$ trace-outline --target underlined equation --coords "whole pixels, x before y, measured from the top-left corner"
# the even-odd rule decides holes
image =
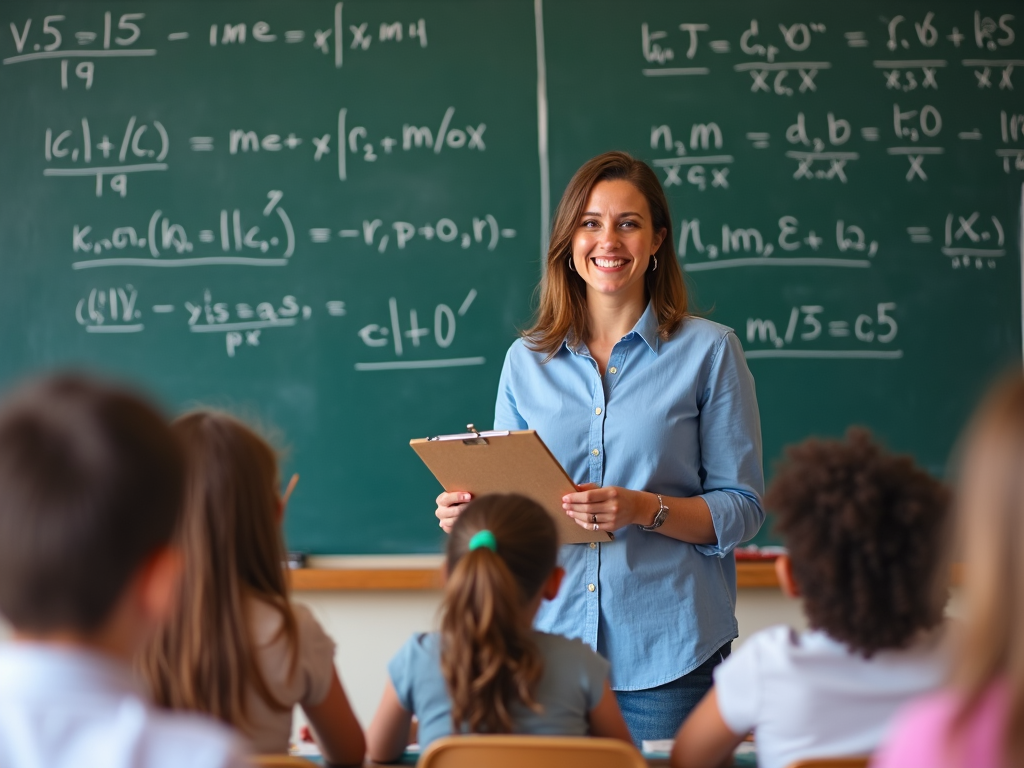
[[[899,331],[897,302],[879,302],[863,312],[847,315],[829,311],[825,306],[808,304],[792,306],[785,317],[747,317],[745,328],[745,354],[748,359],[779,358],[820,359],[866,359],[897,360],[903,358],[903,351],[895,344]]]
[[[717,122],[707,121],[676,128],[675,134],[670,124],[651,125],[650,138],[650,148],[655,151],[663,151],[671,153],[669,157],[658,157],[653,160],[653,165],[664,173],[662,183],[665,188],[686,184],[702,192],[708,189],[728,189],[730,165],[734,162],[734,157],[723,149],[723,131]]]
[[[0,47],[0,65],[6,67],[44,60],[59,60],[57,71],[61,90],[78,89],[88,91],[92,89],[97,73],[96,59],[153,57],[157,55],[157,49],[148,43],[154,38],[152,34],[144,35],[146,13],[117,13],[92,9],[89,4],[77,6],[75,19],[69,19],[64,13],[10,20],[8,44]]]
[[[228,357],[234,357],[240,348],[260,347],[261,335],[265,330],[292,327],[311,318],[313,313],[311,305],[304,305],[292,294],[275,301],[233,302],[216,301],[210,289],[203,291],[202,300],[184,302],[183,307],[187,317],[187,326],[190,333],[223,335],[225,351]],[[170,305],[166,310],[173,311],[174,307]]]
[[[73,124],[47,127],[43,133],[42,157],[45,163],[42,174],[48,177],[95,177],[95,196],[102,196],[106,186],[105,181],[109,176],[109,187],[112,193],[123,198],[127,196],[129,174],[167,171],[169,166],[166,162],[170,147],[168,131],[160,120],[142,121],[133,115],[119,125],[109,120],[90,122],[88,116]]]
[[[339,110],[336,124],[330,131],[304,136],[284,128],[280,131],[260,134],[244,126],[229,128],[218,136],[214,133],[189,137],[189,148],[195,152],[225,152],[231,156],[253,156],[282,153],[309,160],[316,164],[336,164],[339,181],[347,181],[354,162],[370,164],[387,163],[393,158],[415,154],[446,156],[452,152],[474,154],[486,152],[487,147],[485,135],[487,124],[477,120],[465,121],[453,105],[439,111],[432,122],[422,121],[397,123],[393,130],[380,135],[373,135],[345,107]]]
[[[78,270],[120,266],[153,267],[157,268],[220,265],[279,267],[287,265],[296,248],[296,234],[290,218],[280,203],[285,195],[279,190],[271,190],[262,209],[225,208],[211,215],[210,220],[196,224],[180,222],[168,209],[155,209],[145,222],[118,222],[114,227],[89,224],[74,224],[71,233],[71,250],[75,257],[72,268]]]
[[[155,30],[146,20],[146,12],[118,13],[80,6],[72,19],[62,13],[11,20],[9,45],[0,48],[0,64],[7,66],[43,60],[58,60],[60,89],[79,88],[90,91],[96,77],[96,59],[152,57],[157,55],[156,40],[176,47],[197,43],[224,50],[242,47],[280,45],[313,52],[338,69],[343,68],[345,56],[383,47],[427,48],[429,43],[426,19],[418,15],[377,22],[348,18],[344,14],[344,2],[333,4],[333,13],[324,17],[321,24],[309,28],[285,25],[279,27],[262,20],[239,19],[210,25],[203,29],[194,29],[185,24],[166,30]]]
[[[641,23],[640,38],[643,60],[641,74],[645,77],[669,78],[710,75],[719,56],[737,52],[748,60],[730,66],[734,72],[751,79],[750,91],[784,96],[818,91],[818,72],[832,67],[829,61],[809,60],[822,45],[811,46],[827,32],[823,22],[791,22],[763,25],[753,18],[737,40],[731,40],[716,33],[710,24],[685,21],[672,27],[658,28],[647,22]]]
[[[972,211],[951,211],[946,214],[940,228],[918,223],[905,229],[911,244],[925,246],[935,251],[934,243],[939,243],[938,252],[947,258],[952,269],[995,269],[1000,260],[1007,255],[1007,240],[1005,227],[999,217],[990,213],[976,210]]]
[[[438,303],[431,307],[403,307],[395,297],[390,297],[381,309],[381,316],[377,321],[361,326],[357,333],[366,351],[388,351],[390,360],[368,360],[355,363],[354,370],[364,372],[415,369],[447,368],[483,365],[486,361],[485,356],[464,354],[458,350],[457,333],[459,325],[470,313],[479,292],[472,287],[458,303]]]
[[[137,289],[130,284],[93,287],[77,301],[74,311],[75,322],[87,333],[105,335],[139,334],[146,331],[146,318],[151,325],[158,324],[171,330],[178,328],[190,333],[221,338],[226,357],[235,357],[239,351],[259,347],[265,332],[293,327],[312,320],[313,306],[304,303],[294,295],[286,295],[271,299],[220,301],[209,288],[193,299],[178,303],[147,302],[144,306]],[[337,300],[327,302],[325,307],[328,318],[346,316],[346,302]]]
[[[861,226],[842,219],[824,223],[819,229],[790,215],[779,218],[773,231],[763,231],[756,227],[724,223],[719,226],[702,223],[699,219],[681,220],[677,253],[684,271],[693,272],[748,267],[813,267],[868,268],[879,251],[879,242],[869,238]]]
[[[474,217],[460,227],[454,218],[443,217],[437,220],[420,224],[404,221],[386,222],[380,218],[362,220],[359,226],[339,229],[328,227],[314,227],[307,230],[311,243],[324,244],[334,241],[347,242],[371,248],[382,254],[389,249],[402,250],[418,244],[436,241],[456,248],[467,249],[477,246],[488,251],[495,251],[502,240],[515,238],[518,232],[512,228],[500,226],[496,217],[489,213]]]

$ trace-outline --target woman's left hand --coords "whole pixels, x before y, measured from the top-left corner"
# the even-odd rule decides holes
[[[632,523],[643,524],[651,524],[658,507],[656,500],[652,503],[650,494],[615,486],[600,487],[592,483],[577,485],[577,492],[563,496],[562,505],[567,514],[573,518],[576,523],[586,530],[600,530],[611,532]]]

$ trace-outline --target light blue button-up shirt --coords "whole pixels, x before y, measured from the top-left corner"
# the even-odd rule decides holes
[[[630,525],[616,531],[613,543],[564,545],[558,557],[567,574],[557,599],[543,604],[535,622],[539,630],[582,639],[611,661],[611,683],[614,690],[641,690],[670,682],[692,671],[737,634],[734,546],[754,536],[763,521],[763,476],[759,417],[753,381],[739,341],[730,328],[699,318],[688,318],[669,340],[659,339],[655,314],[649,306],[634,328],[613,347],[603,379],[586,346],[563,346],[549,362],[518,339],[508,351],[499,383],[494,429],[535,429],[575,482],[624,487],[676,497],[702,497],[710,509],[718,541],[710,545],[689,544]]]

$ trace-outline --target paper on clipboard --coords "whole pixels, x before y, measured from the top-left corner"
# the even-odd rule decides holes
[[[466,491],[477,497],[488,494],[518,494],[533,499],[549,513],[555,524],[560,544],[573,543],[608,542],[614,538],[606,531],[591,531],[583,529],[562,510],[561,497],[576,490],[573,482],[534,430],[515,431],[471,432],[412,440],[409,444],[447,491]]]

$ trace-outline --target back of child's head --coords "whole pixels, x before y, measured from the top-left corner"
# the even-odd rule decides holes
[[[963,703],[955,721],[954,736],[966,725],[993,684],[1005,684],[1009,700],[1004,729],[1003,765],[1024,766],[1024,381],[1018,373],[997,385],[977,412],[967,434],[957,492],[957,540],[964,558],[963,604],[964,608],[962,644],[954,659],[953,680],[963,697]]]
[[[169,542],[178,519],[183,483],[182,453],[165,420],[152,406],[125,389],[77,375],[59,375],[29,383],[10,396],[0,413],[0,610],[18,631],[38,635],[68,631],[85,636],[102,628],[131,579],[147,558]]]
[[[537,708],[532,693],[543,672],[543,660],[532,638],[529,605],[536,599],[556,566],[558,545],[555,525],[543,508],[525,497],[513,495],[482,496],[467,505],[452,528],[447,547],[447,581],[443,606],[441,662],[452,704],[452,720],[457,733],[465,724],[472,733],[511,733],[514,724],[508,706],[517,701],[528,707]]]
[[[937,626],[942,619],[946,594],[937,575],[944,566],[949,504],[949,491],[908,457],[889,454],[877,444],[866,429],[850,428],[843,440],[810,439],[789,448],[765,498],[790,554],[793,576],[804,599],[804,608],[811,627],[821,630],[867,658],[879,650],[908,647],[921,631]]]
[[[283,707],[270,691],[260,670],[246,600],[257,597],[275,607],[282,617],[282,630],[290,645],[294,667],[297,631],[283,568],[284,547],[279,527],[278,462],[272,447],[249,427],[227,414],[197,410],[179,418],[171,425],[186,453],[185,511],[176,537],[185,557],[178,615],[165,626],[146,654],[144,669],[159,703],[173,708],[202,711],[241,728],[247,724],[247,696],[253,688],[273,708]]]

